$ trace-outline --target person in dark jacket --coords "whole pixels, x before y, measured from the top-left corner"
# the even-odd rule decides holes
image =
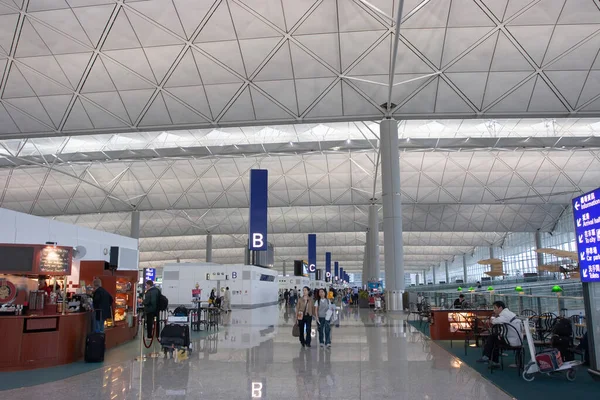
[[[151,279],[146,282],[146,289],[143,303],[146,322],[147,338],[152,338],[155,319],[158,317],[159,309],[159,302],[160,290],[154,286],[154,283]],[[156,334],[158,338],[158,326]]]
[[[102,287],[102,283],[100,279],[96,278],[93,282],[94,291],[93,296],[93,301],[95,328],[95,332],[104,333],[104,328],[105,320],[111,317],[111,309],[113,301],[112,297],[108,291]]]

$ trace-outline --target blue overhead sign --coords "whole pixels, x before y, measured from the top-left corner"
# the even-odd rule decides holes
[[[336,261],[334,263],[334,276],[336,279],[339,278],[339,263],[340,262]]]
[[[577,197],[572,200],[579,265],[582,282],[600,282],[600,188],[593,191]]]
[[[328,283],[331,279],[331,254],[330,252],[326,252],[325,257],[325,264],[326,280]]]
[[[250,196],[249,219],[249,249],[255,251],[267,251],[267,229],[268,183],[268,171],[260,169],[252,169],[250,172]]]
[[[156,269],[154,268],[144,268],[144,281],[146,281],[150,280],[155,281],[156,275]]]
[[[316,273],[316,234],[309,234],[308,237],[308,263],[309,273]]]

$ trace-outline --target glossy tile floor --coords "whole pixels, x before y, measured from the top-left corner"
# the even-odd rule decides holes
[[[341,314],[340,327],[332,330],[332,349],[325,350],[318,347],[318,338],[313,336],[311,349],[301,349],[298,339],[291,336],[294,312],[278,306],[251,310],[235,310],[224,318],[224,323],[219,332],[194,341],[194,350],[188,359],[180,361],[161,358],[149,358],[141,364],[134,360],[116,363],[100,369],[43,385],[0,392],[0,398],[45,399],[53,398],[118,400],[123,399],[294,399],[432,399],[509,399],[511,398],[476,372],[435,344],[405,322],[404,316],[379,316],[368,310],[346,309]]]

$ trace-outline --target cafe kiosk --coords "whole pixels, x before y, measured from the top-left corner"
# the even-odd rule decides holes
[[[106,262],[80,261],[79,283],[70,282],[68,276],[72,273],[73,248],[51,244],[43,245],[31,244],[0,244],[0,330],[2,337],[0,344],[0,372],[42,368],[71,363],[83,358],[86,337],[92,327],[92,313],[82,308],[68,310],[65,292],[81,283],[89,283],[90,286],[80,287],[76,291],[83,293],[90,288],[94,278],[98,276],[115,300],[116,314],[111,322],[115,329],[106,329],[107,349],[135,337],[135,319],[130,318],[128,324],[124,316],[118,323],[119,315],[127,315],[125,311],[119,311],[119,303],[123,310],[134,310],[135,292],[127,292],[129,287],[134,288],[137,277],[137,271],[123,271],[119,277],[110,268],[106,268]],[[50,295],[43,291],[38,290],[38,282],[40,278],[52,280],[52,287],[58,289]],[[129,281],[134,282],[128,286]]]

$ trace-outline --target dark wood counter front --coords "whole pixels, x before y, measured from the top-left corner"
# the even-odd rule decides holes
[[[465,310],[458,309],[454,310],[431,310],[432,315],[430,327],[430,336],[432,340],[457,340],[464,339],[464,334],[456,330],[461,324],[466,326],[468,318],[475,316],[478,318],[483,319],[489,318],[492,314],[492,310]]]

